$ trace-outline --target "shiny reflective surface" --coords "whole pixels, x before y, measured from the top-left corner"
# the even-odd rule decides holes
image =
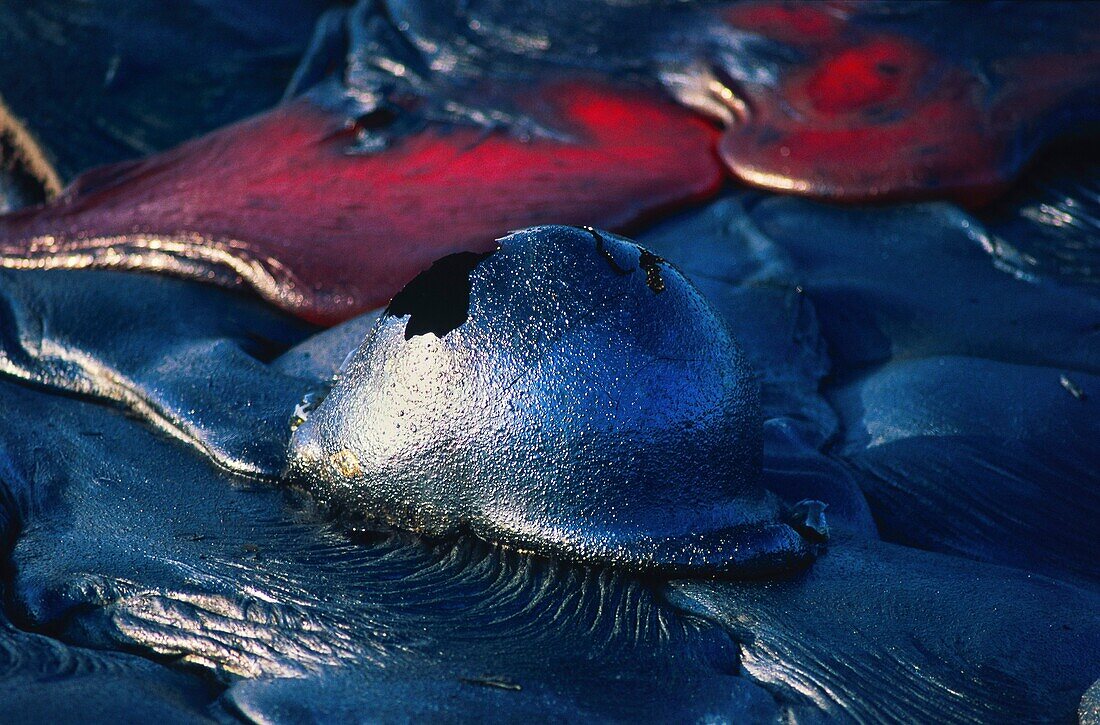
[[[696,719],[708,713],[740,712],[766,718],[776,707],[764,690],[738,676],[737,649],[721,629],[676,615],[648,583],[617,571],[574,567],[464,540],[435,547],[411,537],[358,537],[330,525],[306,502],[279,488],[229,476],[182,443],[160,437],[146,425],[103,406],[4,383],[0,387],[4,409],[27,424],[0,430],[0,459],[4,467],[4,532],[14,541],[8,555],[12,570],[6,608],[22,629],[46,633],[55,651],[67,645],[133,652],[145,658],[130,669],[138,681],[128,689],[100,680],[124,705],[142,697],[186,704],[188,716],[233,719],[335,718],[346,712],[392,717],[424,710],[455,718],[490,711],[505,719],[540,712],[552,717],[638,718]],[[30,718],[47,711],[35,703],[53,691],[46,681],[36,685],[32,697],[0,688],[5,713],[20,705]],[[50,662],[24,642],[43,638],[22,633],[8,645],[32,669],[49,670]],[[78,668],[63,679],[78,687]],[[130,660],[110,651],[102,659]]]
[[[0,276],[0,370],[4,375],[55,391],[107,401],[123,407],[169,435],[194,445],[222,466],[243,474],[274,476],[282,468],[289,431],[287,422],[295,402],[325,379],[307,370],[289,369],[282,375],[265,364],[291,345],[304,339],[313,328],[290,321],[253,300],[229,291],[206,289],[179,281],[107,272],[3,272]]]
[[[741,643],[743,672],[775,693],[794,717],[838,719],[967,721],[1072,719],[1096,669],[1100,627],[1096,593],[1006,568],[978,565],[968,561],[875,542],[828,551],[802,578],[762,586],[705,582],[673,582],[669,599],[685,610],[723,624]]]
[[[1050,141],[1094,127],[1099,67],[1092,34],[1098,8],[1091,4],[993,3],[991,25],[981,5],[932,3],[790,4],[786,3],[436,2],[364,0],[323,14],[281,107],[140,161],[105,167],[81,175],[53,205],[0,218],[0,264],[18,268],[104,267],[161,271],[229,285],[246,283],[270,301],[311,321],[330,325],[381,305],[436,258],[457,251],[484,252],[503,231],[544,223],[590,224],[618,230],[634,227],[656,213],[713,195],[720,189],[724,165],[742,182],[786,192],[847,201],[932,197],[980,204],[999,194]]]
[[[1019,242],[994,236],[981,220],[945,203],[853,210],[799,200],[749,194],[727,200],[653,230],[642,241],[672,261],[689,258],[685,272],[700,274],[703,290],[728,320],[768,318],[742,315],[753,297],[736,285],[739,275],[771,292],[767,310],[813,310],[780,318],[770,326],[736,328],[763,373],[765,411],[777,416],[775,425],[800,434],[772,440],[800,441],[798,460],[818,448],[855,478],[869,505],[883,539],[1014,566],[1058,577],[1098,579],[1098,545],[1090,530],[1100,507],[1096,492],[1097,453],[1087,441],[1095,437],[1098,417],[1090,403],[1100,360],[1100,302],[1087,285],[1065,285],[1055,270],[1032,269],[1026,274],[1003,263],[1003,249]],[[683,245],[679,229],[697,230],[707,243]],[[826,477],[835,483],[846,479],[834,471]],[[825,473],[820,461],[808,468]]]
[[[3,5],[0,36],[0,205],[17,211],[0,219],[5,271],[0,276],[0,590],[0,714],[17,721],[153,720],[165,722],[483,720],[796,722],[826,720],[1093,721],[1100,701],[1097,403],[1099,399],[1096,152],[1082,131],[1095,110],[1094,7],[1083,3],[465,2],[256,3],[251,0],[200,0],[142,9],[142,3],[58,2]],[[89,165],[153,151],[273,103],[289,77],[286,105],[161,154],[82,175],[58,203],[28,210]],[[720,186],[723,164],[755,185],[838,200],[927,196],[964,201],[845,207]],[[636,227],[640,247],[605,232],[559,228],[516,235],[524,243],[484,256],[506,230],[544,221]],[[983,206],[1054,136],[1063,142],[994,203]],[[295,316],[341,325],[323,332],[233,287],[243,284]],[[283,477],[292,438],[296,475]],[[713,200],[673,216],[671,206]]]
[[[459,536],[440,543],[376,531],[277,486],[236,478],[210,464],[211,448],[197,440],[160,438],[145,421],[53,390],[88,394],[85,371],[113,370],[131,380],[130,394],[172,402],[182,429],[212,421],[266,451],[285,443],[301,387],[318,390],[378,321],[373,315],[301,341],[305,330],[257,344],[288,319],[233,301],[234,318],[165,314],[172,300],[227,306],[223,293],[196,283],[100,272],[10,272],[3,280],[10,320],[3,349],[28,370],[53,370],[32,388],[4,383],[0,392],[13,426],[3,427],[3,509],[12,575],[5,610],[21,630],[6,638],[33,673],[51,667],[26,639],[47,636],[53,647],[122,649],[142,656],[139,695],[101,678],[93,687],[187,716],[268,720],[378,716],[610,718],[719,716],[765,722],[783,717],[878,716],[934,710],[949,719],[1071,717],[1096,673],[1095,543],[1090,538],[1090,477],[1097,468],[1086,437],[1095,420],[1089,351],[1075,343],[1092,326],[1094,300],[1081,289],[1000,266],[980,220],[943,205],[859,211],[750,195],[730,197],[646,232],[645,247],[684,266],[759,373],[763,455],[750,488],[770,489],[809,526],[813,511],[794,505],[807,498],[825,502],[830,541],[812,566],[761,581],[675,581],[553,561]],[[613,236],[565,229],[586,255],[543,279],[577,268],[610,288],[573,286],[606,304],[591,308],[613,320],[628,289],[642,305],[689,292],[670,261],[656,263],[661,285],[642,267],[639,249]],[[385,318],[394,349],[429,350],[475,323],[479,287],[472,283],[466,323],[408,327],[423,308],[406,298],[400,316]],[[236,398],[186,381],[170,360],[188,360],[191,349],[214,352],[204,378],[237,380]],[[119,348],[97,343],[94,304],[114,294]],[[38,682],[0,693],[9,709],[43,713]],[[285,426],[260,427],[235,401],[271,399]],[[39,338],[82,366],[43,368]],[[960,296],[984,293],[1002,304],[973,304],[970,316],[952,315]],[[524,300],[525,278],[504,276],[496,284]],[[1014,318],[1045,342],[997,331]],[[429,370],[418,356],[396,364],[393,373]],[[611,354],[631,369],[630,350],[621,345]],[[1015,318],[1011,301],[1042,316]],[[467,268],[472,280],[499,252]],[[1060,382],[1062,375],[1085,393],[1081,400]],[[939,554],[877,543],[881,537]],[[1002,509],[974,507],[976,493]],[[370,417],[346,406],[349,421]],[[933,279],[940,293],[920,294]]]
[[[775,76],[765,81],[733,75],[748,110],[742,123],[731,125],[721,142],[721,155],[735,175],[751,184],[815,197],[850,200],[946,197],[977,205],[1002,192],[1039,150],[1060,135],[1094,127],[1097,120],[1097,94],[1100,64],[1093,28],[1100,8],[1055,2],[927,3],[868,2],[824,4],[743,3],[718,12],[734,31],[755,33],[778,44]]]
[[[535,105],[567,126],[572,140],[538,139],[523,141],[475,127],[433,127],[382,154],[348,154],[357,132],[344,116],[305,98],[124,169],[107,167],[80,177],[53,206],[25,210],[0,218],[0,265],[16,268],[111,268],[152,270],[228,286],[246,284],[277,305],[314,322],[332,324],[386,303],[402,286],[439,256],[456,251],[485,251],[502,231],[550,221],[622,226],[652,211],[712,192],[720,182],[720,170],[709,152],[716,134],[706,122],[646,91],[569,82],[521,88],[516,102]]]
[[[346,519],[404,527],[438,537],[464,530],[544,555],[651,570],[718,572],[740,575],[789,568],[808,558],[807,546],[793,529],[780,521],[778,501],[761,487],[762,425],[755,383],[742,354],[694,288],[663,260],[617,236],[590,228],[538,227],[499,239],[499,249],[486,255],[456,255],[442,259],[398,294],[361,348],[348,361],[327,397],[293,433],[289,476]]]

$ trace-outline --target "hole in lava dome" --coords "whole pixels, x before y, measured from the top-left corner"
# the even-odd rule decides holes
[[[415,336],[431,333],[441,338],[467,321],[471,289],[470,274],[480,263],[494,252],[484,253],[460,252],[441,258],[407,284],[392,300],[386,312],[387,316],[398,317],[408,315],[409,319],[405,329],[405,340]]]

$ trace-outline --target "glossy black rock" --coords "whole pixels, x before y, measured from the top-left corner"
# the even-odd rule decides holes
[[[322,340],[271,370],[266,364],[314,329],[290,319],[239,293],[154,276],[80,271],[5,271],[0,272],[0,374],[58,391],[115,402],[170,435],[192,444],[225,468],[248,475],[275,475],[281,469],[289,436],[288,420],[295,405],[312,386],[322,382],[306,360],[324,360]]]
[[[643,718],[692,723],[713,712],[758,722],[776,707],[763,689],[738,675],[737,648],[721,629],[695,619],[680,617],[631,572],[575,566],[516,553],[466,537],[452,544],[431,545],[409,535],[355,539],[314,515],[306,500],[279,487],[242,479],[211,465],[197,451],[110,407],[0,381],[0,408],[23,425],[0,428],[0,535],[11,577],[4,587],[6,612],[29,634],[9,630],[0,614],[0,712],[19,722],[72,722],[56,692],[79,698],[92,722],[117,721],[123,712],[140,721],[174,722],[192,714],[200,718],[213,698],[251,722],[330,722],[345,719],[393,722],[401,712],[467,720],[494,709],[498,722],[530,718],[537,707],[548,720],[636,721]],[[168,666],[109,650],[125,650]]]
[[[785,722],[1070,722],[1100,666],[1100,601],[1096,592],[1016,570],[877,542],[854,542],[830,548],[805,574],[783,581],[743,584],[735,582],[673,582],[668,593],[673,603],[710,621],[722,624],[741,645],[743,672],[771,691],[783,706]]]
[[[429,534],[448,535],[467,529],[484,538],[572,560],[614,563],[647,570],[757,573],[791,567],[809,556],[798,532],[780,521],[779,501],[762,487],[762,422],[755,375],[726,329],[694,287],[670,265],[623,238],[589,229],[541,226],[503,238],[497,251],[481,259],[466,254],[442,260],[401,292],[362,347],[352,356],[329,395],[292,437],[289,476],[348,519],[388,524]]]
[[[766,424],[764,485],[793,505],[801,496],[826,501],[834,528],[860,532],[861,489],[884,540],[1014,567],[1062,579],[1100,578],[1094,522],[1098,511],[1095,397],[1098,393],[1100,309],[1087,268],[1094,246],[1085,223],[1065,232],[1078,238],[1063,249],[1070,276],[1049,262],[1031,263],[1014,249],[1041,241],[1012,225],[1002,225],[1003,237],[957,207],[938,203],[850,209],[787,198],[740,194],[664,224],[642,236],[642,242],[684,268],[744,344],[751,362],[760,370]],[[1084,190],[1087,177],[1067,178],[1066,185]],[[1084,201],[1070,205],[1088,214]]]

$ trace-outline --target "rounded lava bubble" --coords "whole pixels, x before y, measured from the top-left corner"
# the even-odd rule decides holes
[[[809,547],[797,531],[782,521],[780,502],[761,485],[762,421],[755,376],[727,329],[693,286],[671,265],[623,237],[589,228],[543,226],[509,234],[488,254],[458,253],[439,260],[397,294],[362,346],[349,358],[329,394],[293,434],[287,477],[340,516],[360,524],[393,526],[435,536],[470,532],[484,539],[547,556],[668,573],[757,574],[790,568],[809,559]]]

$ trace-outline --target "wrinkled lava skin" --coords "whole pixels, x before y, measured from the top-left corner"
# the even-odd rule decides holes
[[[175,672],[138,655],[68,646],[51,637],[24,632],[4,617],[0,622],[0,701],[5,717],[23,722],[111,722],[132,721],[155,722],[175,725],[213,722],[202,713],[216,697],[218,688],[182,672]]]
[[[741,352],[695,289],[675,269],[625,239],[595,229],[536,227],[504,237],[488,256],[457,255],[440,260],[397,295],[361,348],[350,358],[327,397],[293,434],[288,476],[345,518],[384,523],[439,537],[462,531],[553,557],[654,571],[747,574],[787,569],[808,557],[807,545],[795,530],[779,520],[778,501],[761,486],[762,424],[755,380]]]
[[[1092,526],[1100,510],[1100,461],[1092,441],[1100,435],[1100,418],[1094,408],[1100,362],[1100,301],[1091,291],[1015,251],[1013,238],[995,237],[980,220],[949,204],[937,203],[853,210],[790,198],[746,195],[723,200],[642,234],[641,243],[685,269],[730,326],[761,373],[763,407],[772,427],[783,421],[787,436],[765,435],[766,466],[781,470],[791,465],[767,460],[781,440],[819,441],[833,468],[807,458],[805,445],[793,460],[837,483],[850,476],[870,507],[881,538],[893,542],[1025,569],[1061,579],[1100,580],[1100,547]],[[796,325],[767,322],[784,303],[813,310]],[[1088,219],[1097,212],[1097,199],[1080,196],[1075,212]],[[835,493],[817,490],[821,501],[850,500],[839,485]],[[773,474],[766,485],[790,500]]]
[[[741,641],[743,670],[790,704],[791,715],[849,722],[982,722],[1020,719],[1039,721],[1073,721],[1082,694],[1096,675],[1096,593],[1010,569],[874,542],[830,550],[802,577],[761,587],[727,582],[679,581],[670,584],[669,599],[686,611],[723,623]]]
[[[848,5],[605,3],[461,3],[362,0],[355,8],[325,13],[288,92],[314,89],[297,101],[150,158],[89,171],[51,205],[0,218],[0,263],[10,267],[102,267],[155,270],[227,284],[246,283],[267,299],[311,321],[329,325],[383,304],[432,260],[453,251],[484,251],[501,231],[542,223],[578,223],[620,230],[671,207],[716,193],[722,176],[718,153],[737,178],[759,186],[848,201],[923,196],[984,200],[1001,190],[1044,143],[1094,121],[1099,68],[1093,35],[1095,6],[1036,3],[1010,4],[981,9],[934,4]]]
[[[765,690],[738,675],[738,650],[720,628],[679,616],[648,585],[621,571],[579,568],[465,541],[437,548],[407,537],[352,538],[277,487],[235,477],[205,461],[194,449],[104,406],[3,382],[0,391],[5,410],[29,423],[0,431],[0,457],[4,470],[1,516],[13,573],[5,607],[21,629],[0,629],[0,672],[21,676],[0,682],[0,710],[41,722],[62,692],[100,686],[116,699],[89,698],[88,718],[100,711],[164,718],[166,722],[335,721],[342,716],[391,722],[419,713],[447,719],[469,718],[481,711],[503,721],[540,715],[553,720],[700,719],[709,712],[740,713],[759,721],[776,717],[776,705]]]
[[[318,381],[310,371],[288,370],[284,375],[266,364],[275,353],[301,341],[316,328],[286,319],[255,298],[229,290],[197,288],[182,281],[105,271],[26,272],[0,271],[0,373],[28,383],[122,406],[168,434],[198,447],[220,466],[250,476],[274,475],[284,464],[290,411]]]
[[[1087,427],[1097,392],[1082,374],[1090,364],[1073,349],[1074,326],[1092,324],[1093,298],[1033,269],[1029,277],[1001,264],[1012,258],[984,243],[981,222],[944,204],[875,211],[842,210],[799,201],[732,197],[645,233],[646,245],[685,265],[759,371],[764,422],[762,484],[791,504],[806,496],[827,501],[831,541],[812,566],[777,581],[642,580],[624,570],[583,567],[485,545],[468,536],[441,545],[377,532],[353,537],[285,489],[235,477],[209,461],[209,448],[183,436],[164,437],[123,412],[65,393],[64,373],[37,382],[37,388],[0,382],[4,411],[20,424],[0,427],[0,514],[12,573],[4,609],[18,628],[0,632],[17,674],[0,692],[4,712],[42,714],[58,683],[90,689],[88,702],[106,713],[142,710],[169,721],[441,717],[696,720],[711,714],[753,723],[817,717],[873,719],[931,712],[941,722],[1070,720],[1100,669],[1100,622],[1087,496],[1096,467]],[[163,315],[170,299],[210,296],[211,310],[225,293],[187,281],[94,272],[16,273],[4,277],[13,315],[75,353],[85,347],[84,369],[128,377],[137,393],[158,395],[157,360],[206,349],[214,364],[252,390],[258,406],[286,399],[265,393],[293,384],[321,385],[378,318],[370,315],[295,344],[294,334],[257,346],[280,316],[256,306],[230,322],[213,315]],[[861,412],[837,393],[870,355],[894,349],[903,406],[874,405],[894,431],[925,446],[905,464],[938,474],[927,482],[986,491],[994,501],[1006,480],[1036,483],[1032,497],[1010,510],[966,520],[961,506],[936,519],[924,516],[921,489],[882,505],[878,481],[851,463],[862,444]],[[122,300],[149,300],[130,308],[134,339],[149,348],[133,366],[72,332],[97,314],[80,289],[98,278]],[[239,404],[216,387],[180,384],[158,393],[183,413],[253,430],[255,438],[286,435],[248,422],[247,411],[217,411]],[[1048,406],[1027,431],[1029,456],[1003,457],[995,421],[1017,392]],[[1018,335],[997,335],[1006,301],[1030,308],[1049,298],[1028,328],[1046,330],[1042,351]],[[970,364],[989,366],[979,383],[936,391],[960,366],[942,355],[973,343]],[[857,253],[914,232],[919,255]],[[990,297],[961,320],[953,294],[976,291]],[[867,491],[887,541],[909,535],[908,547],[880,542],[860,489]],[[923,298],[914,292],[960,263],[962,272],[946,276],[941,295]],[[809,256],[804,230],[813,226],[834,251]],[[973,336],[945,324],[939,343],[922,319],[958,320]],[[953,428],[973,433],[965,450],[942,445]],[[1043,361],[1083,388],[1083,401],[1064,388]],[[1078,475],[1033,466],[1035,462],[1081,465]],[[24,335],[3,338],[9,356],[28,346]],[[966,550],[977,521],[989,546]],[[1032,380],[1004,376],[1004,368],[1033,370]],[[930,421],[921,438],[897,426]],[[890,306],[865,301],[896,288]],[[389,317],[403,339],[410,317]],[[916,319],[917,337],[891,320]],[[1080,539],[1050,535],[1075,528]],[[880,445],[880,456],[907,451]],[[655,296],[633,269],[640,291]],[[934,421],[952,413],[951,429]],[[907,474],[903,485],[926,485]]]
[[[944,202],[848,209],[762,193],[734,193],[646,230],[638,240],[669,262],[647,262],[664,284],[676,264],[739,345],[759,384],[761,455],[751,489],[772,491],[788,509],[809,498],[827,503],[828,542],[811,565],[762,579],[663,576],[551,559],[459,535],[443,542],[355,525],[277,481],[291,435],[375,325],[393,326],[395,346],[441,339],[407,314],[411,291],[384,318],[369,312],[321,333],[248,296],[188,280],[116,272],[11,270],[0,275],[0,534],[4,556],[0,634],[0,714],[17,721],[147,720],[169,722],[408,720],[712,721],[931,720],[942,722],[1094,721],[1100,709],[1100,543],[1097,539],[1100,373],[1096,167],[1071,143],[1070,154],[976,215]],[[96,204],[135,221],[126,189],[140,189],[148,218],[180,219],[178,188],[194,194],[208,174],[202,219],[219,219],[216,184],[234,191],[230,170],[250,148],[256,189],[220,238],[189,228],[144,237],[132,228],[105,239],[89,225],[85,255],[48,238],[54,206],[13,217],[40,235],[33,249],[15,238],[8,266],[98,266],[161,270],[230,287],[243,279],[295,313],[330,322],[390,297],[439,256],[453,251],[450,224],[531,204],[557,215],[558,188],[538,175],[493,182],[475,209],[461,201],[502,155],[552,149],[582,146],[584,125],[554,101],[515,101],[519,87],[540,98],[544,72],[631,108],[662,104],[661,93],[730,125],[722,153],[736,166],[730,138],[764,118],[781,134],[753,139],[758,167],[840,199],[922,193],[986,196],[937,176],[941,164],[967,185],[1014,172],[1045,138],[1082,120],[1080,82],[1095,70],[1080,47],[1093,27],[1082,4],[737,4],[464,2],[459,16],[450,4],[394,1],[327,13],[290,87],[297,94],[338,69],[338,80],[279,110],[141,163],[109,168],[78,181],[75,206],[91,226]],[[446,158],[466,158],[465,130],[499,145],[463,177],[426,174],[395,180],[420,189],[397,205],[426,232],[406,267],[402,238],[363,234],[393,275],[331,312],[325,287],[370,255],[339,246],[317,270],[313,302],[294,304],[298,268],[326,254],[326,222],[343,225],[346,199],[372,205],[371,176],[339,173],[324,195],[307,189],[360,162],[384,167],[418,139]],[[277,199],[261,190],[279,154],[233,129],[299,130],[301,108],[320,118],[284,149],[307,174],[281,168],[295,203],[272,218],[280,243],[264,258],[247,236]],[[594,145],[577,195],[578,223],[599,222],[597,199],[618,167]],[[671,119],[656,151],[674,168],[718,169],[709,125],[705,167],[680,144]],[[40,132],[44,155],[68,145],[74,169],[118,148]],[[11,169],[0,164],[0,196],[12,207],[38,198]],[[41,93],[35,115],[19,109],[31,135],[47,116],[83,115]],[[127,138],[185,136],[193,114],[154,129],[135,119]],[[921,162],[913,138],[941,138],[947,120],[980,148],[947,138]],[[783,134],[802,135],[810,118],[825,139],[796,159]],[[163,51],[201,79],[209,54]],[[659,189],[637,164],[629,193]],[[630,269],[630,279],[655,300],[651,273]],[[861,151],[841,169],[815,154]],[[468,248],[490,251],[496,227]],[[62,29],[73,46],[98,37]],[[503,57],[507,79],[484,74]],[[785,116],[787,99],[798,99],[800,116]],[[201,0],[187,7],[249,7]],[[0,13],[42,12],[31,2]],[[70,89],[93,97],[97,80]],[[115,75],[126,86],[128,50]],[[902,150],[906,166],[882,167]],[[658,115],[688,117],[667,103]],[[645,148],[647,126],[630,137]]]

